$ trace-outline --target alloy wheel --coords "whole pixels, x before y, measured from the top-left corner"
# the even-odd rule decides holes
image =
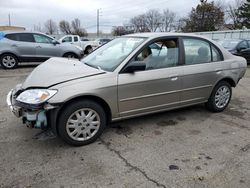
[[[92,109],[88,108],[84,108],[76,111],[69,117],[66,125],[66,129],[67,133],[71,139],[78,141],[84,141],[89,139],[93,137],[98,131],[100,127],[100,117],[96,111]]]
[[[216,91],[215,96],[215,105],[219,108],[224,108],[228,103],[229,102],[231,93],[230,88],[228,88],[228,87],[224,85],[222,86]]]
[[[16,59],[12,56],[9,55],[5,56],[2,58],[2,65],[6,67],[7,68],[11,68],[15,67],[17,62],[16,63]]]

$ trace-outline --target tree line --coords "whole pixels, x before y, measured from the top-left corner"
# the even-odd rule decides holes
[[[175,12],[168,9],[167,8],[161,11],[157,9],[151,9],[143,14],[138,15],[131,18],[128,23],[121,26],[114,26],[111,33],[115,36],[139,32],[168,32],[172,31],[183,32],[194,32],[215,31],[229,29],[235,29],[250,28],[250,0],[236,0],[226,5],[223,0],[207,1],[209,0],[200,0],[199,4],[195,8],[194,6],[186,17],[179,17]],[[54,20],[50,19],[45,22],[43,28],[39,25],[34,25],[34,30],[44,32],[48,34],[64,33],[65,34],[75,34],[81,36],[88,36],[87,30],[82,27],[81,22],[78,18],[76,18],[70,22],[66,20],[62,20],[57,24]]]
[[[180,17],[174,12],[168,9],[161,11],[154,9],[149,10],[143,14],[134,17],[130,19],[129,23],[119,26],[113,27],[112,31],[113,35],[117,36],[127,34],[139,32],[153,32],[157,31],[162,32],[176,31],[181,32],[194,32],[215,31],[229,29],[235,29],[250,28],[250,0],[236,0],[226,5],[223,1],[219,0],[216,1],[200,0],[200,3],[195,7],[193,7],[187,17]]]
[[[34,28],[35,31],[45,32],[46,33],[52,35],[50,34],[55,34],[59,33],[59,29],[61,33],[68,34],[78,35],[83,37],[88,35],[87,31],[81,25],[81,21],[77,18],[76,18],[70,22],[65,20],[61,20],[58,25],[55,21],[54,21],[51,19],[47,20],[44,24],[44,25],[43,29],[40,25],[35,25]]]

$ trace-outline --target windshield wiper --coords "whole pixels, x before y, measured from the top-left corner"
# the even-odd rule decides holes
[[[95,68],[99,70],[104,71],[103,68],[102,70],[100,66],[96,66],[85,62],[83,63],[91,67]]]

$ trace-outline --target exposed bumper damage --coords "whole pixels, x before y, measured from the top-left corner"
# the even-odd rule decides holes
[[[51,116],[51,111],[54,111],[59,106],[55,106],[48,103],[46,103],[38,105],[33,105],[22,103],[17,101],[16,98],[22,91],[21,90],[17,88],[18,89],[13,89],[8,93],[7,98],[7,103],[9,107],[11,112],[17,117],[22,119],[23,124],[30,128],[34,128],[45,129],[52,127],[52,118],[48,117]]]

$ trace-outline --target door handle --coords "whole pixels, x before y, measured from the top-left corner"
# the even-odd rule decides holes
[[[36,46],[36,48],[41,48],[41,46]]]
[[[172,81],[176,81],[178,79],[178,75],[176,74],[172,75],[170,75],[171,82]]]
[[[17,46],[16,44],[14,44],[10,46],[14,47],[18,47]]]
[[[215,69],[215,71],[218,75],[219,74],[222,72],[222,69]]]

